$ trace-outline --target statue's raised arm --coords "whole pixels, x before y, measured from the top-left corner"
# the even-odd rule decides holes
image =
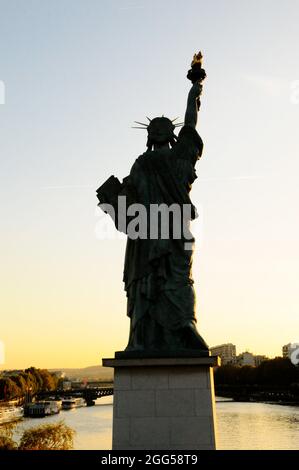
[[[187,78],[191,81],[193,85],[190,90],[188,96],[186,113],[185,114],[185,125],[189,126],[195,129],[197,122],[198,111],[200,106],[200,97],[202,90],[202,82],[206,77],[206,73],[202,66],[202,61],[203,57],[201,52],[194,55],[191,65],[191,69],[188,71]]]
[[[195,129],[197,124],[198,112],[199,105],[200,103],[199,98],[202,90],[202,86],[199,81],[198,81],[194,83],[189,92],[187,102],[187,106],[185,115],[184,124],[189,126]]]

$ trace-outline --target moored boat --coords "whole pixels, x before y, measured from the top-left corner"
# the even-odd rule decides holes
[[[59,409],[60,411],[62,408],[62,399],[58,398],[60,399],[57,399],[53,397],[48,397],[47,401],[54,402],[55,402],[57,406]]]
[[[18,407],[12,406],[10,407],[0,407],[0,425],[16,421],[22,418],[24,414],[24,410],[23,407]]]
[[[47,401],[43,401],[31,403],[28,403],[25,407],[24,412],[25,410],[25,416],[28,417],[43,417],[52,415],[57,414],[60,412],[60,404],[53,400],[49,400]]]
[[[76,398],[63,399],[62,402],[62,409],[64,410],[68,410],[84,406],[86,405],[86,403],[84,399],[80,397],[74,397]]]

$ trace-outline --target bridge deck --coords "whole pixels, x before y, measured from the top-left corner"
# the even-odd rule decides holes
[[[48,397],[71,397],[69,396],[80,397],[80,396],[88,400],[94,400],[100,397],[113,395],[113,391],[114,391],[113,387],[94,387],[92,388],[84,388],[80,389],[62,390],[50,391],[40,392],[36,395],[38,399],[44,399]]]

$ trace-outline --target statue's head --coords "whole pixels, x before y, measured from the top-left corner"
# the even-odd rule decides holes
[[[150,150],[154,146],[162,146],[166,144],[174,145],[176,138],[174,132],[175,126],[171,120],[165,117],[157,117],[152,119],[147,127],[148,137],[147,146]]]
[[[180,127],[185,123],[178,123],[174,124],[177,118],[173,120],[171,120],[163,116],[151,119],[147,118],[149,120],[149,124],[147,124],[135,121],[135,122],[143,127],[137,127],[140,129],[146,129],[148,133],[147,146],[150,151],[154,147],[159,147],[167,145],[174,146],[177,139],[176,135],[174,134],[174,130],[176,127]]]

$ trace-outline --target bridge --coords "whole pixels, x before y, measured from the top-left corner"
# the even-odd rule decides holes
[[[68,390],[64,390],[48,391],[40,392],[35,396],[39,400],[43,400],[55,397],[55,399],[67,398],[72,397],[81,397],[85,399],[87,406],[94,406],[96,398],[100,398],[105,396],[109,396],[113,395],[113,387],[92,387],[90,388],[74,389]]]

